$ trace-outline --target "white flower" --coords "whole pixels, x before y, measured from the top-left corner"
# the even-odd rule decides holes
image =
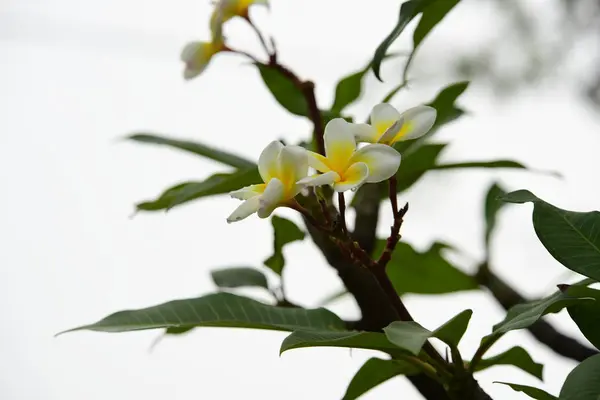
[[[401,157],[399,153],[391,147],[381,144],[369,144],[358,151],[354,136],[360,125],[349,123],[340,117],[330,121],[325,128],[324,138],[325,146],[325,156],[312,152],[308,152],[308,161],[310,166],[323,174],[303,178],[299,183],[308,186],[332,185],[335,191],[340,192],[357,188],[364,183],[371,183],[380,182],[388,179],[396,173],[400,165]]]
[[[279,206],[285,205],[297,195],[304,188],[297,182],[307,176],[308,168],[308,158],[306,150],[299,146],[284,146],[280,141],[273,141],[263,150],[259,158],[258,167],[260,175],[263,180],[264,184],[251,185],[230,193],[231,197],[245,201],[227,218],[228,223],[239,221],[256,212],[260,218],[266,218]]]
[[[235,17],[239,17],[248,18],[248,12],[251,5],[263,5],[269,8],[269,0],[219,0],[216,5],[210,20],[210,25],[213,37],[218,38],[222,36],[222,25],[229,20]]]
[[[226,48],[221,38],[212,42],[192,42],[187,44],[182,51],[181,55],[181,59],[185,64],[185,68],[183,74],[185,79],[188,80],[192,79],[201,74],[206,68],[214,55],[226,49]]]
[[[400,114],[393,106],[386,103],[382,103],[375,106],[372,110],[370,117],[370,124],[359,124],[355,130],[355,134],[358,141],[372,143],[380,143],[391,145],[399,141],[414,139],[422,136],[428,132],[434,124],[437,113],[434,107],[426,106],[418,106],[410,109]]]

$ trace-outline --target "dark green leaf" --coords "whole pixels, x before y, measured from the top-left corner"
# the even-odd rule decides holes
[[[400,10],[398,22],[392,31],[383,41],[376,50],[372,62],[373,66],[372,67],[375,75],[381,82],[380,71],[381,63],[391,45],[400,35],[409,23],[420,13],[435,0],[409,0],[402,4]]]
[[[284,218],[276,216],[273,216],[271,221],[274,229],[274,254],[264,261],[264,264],[276,273],[281,275],[285,263],[285,259],[283,255],[283,247],[291,242],[303,240],[305,237],[305,233],[292,222]]]
[[[429,170],[435,165],[446,144],[425,144],[409,154],[405,154],[400,165],[398,172],[396,173],[397,183],[397,191],[400,193],[408,189],[415,183]]]
[[[220,150],[215,149],[211,147],[198,142],[168,138],[151,134],[138,133],[140,134],[134,134],[125,138],[137,142],[162,145],[190,152],[231,166],[236,168],[245,169],[255,167],[256,164],[239,156]]]
[[[430,331],[413,321],[396,321],[387,326],[384,331],[389,341],[401,348],[410,352],[415,355],[418,355],[427,339],[434,337],[443,341],[456,349],[460,340],[466,331],[470,318],[472,314],[472,310],[465,310],[457,315],[434,331]]]
[[[121,311],[110,315],[95,323],[78,327],[67,331],[86,330],[109,332],[121,332],[165,328],[188,328],[204,326],[217,327],[234,327],[290,331],[300,329],[333,330],[345,330],[345,323],[334,314],[323,308],[308,310],[300,308],[278,307],[264,304],[254,300],[224,292],[196,298],[172,301],[144,309]]]
[[[596,348],[600,349],[600,297],[597,290],[590,296],[594,297],[597,301],[590,302],[586,302],[579,304],[574,304],[567,307],[567,310],[570,316],[577,325],[583,334]]]
[[[527,190],[520,190],[508,194],[502,198],[505,202],[519,203],[532,202],[534,206],[533,215],[533,223],[536,234],[544,246],[553,257],[566,267],[578,273],[600,281],[600,212],[596,211],[588,212],[577,212],[560,209],[540,199]]]
[[[486,195],[484,212],[486,225],[485,238],[485,244],[486,250],[489,254],[490,243],[490,239],[495,227],[498,213],[504,204],[499,198],[507,193],[505,190],[496,183],[494,183],[488,190]]]
[[[385,360],[377,358],[372,358],[367,360],[354,376],[351,381],[342,400],[355,400],[373,388],[386,381],[398,375],[413,375],[419,373],[418,369],[408,362],[396,360]]]
[[[498,365],[511,365],[521,369],[527,372],[541,380],[543,379],[543,364],[537,363],[534,361],[524,348],[517,346],[495,356],[483,359],[476,366],[475,371],[479,371]]]
[[[293,349],[312,347],[333,347],[356,348],[375,350],[386,352],[397,352],[398,348],[393,344],[389,342],[384,334],[374,332],[352,331],[334,331],[329,329],[321,331],[311,330],[300,330],[292,332],[289,336],[285,338],[280,347],[280,353]]]
[[[182,183],[168,189],[156,199],[152,201],[143,202],[136,205],[137,210],[150,211],[167,210],[179,205],[204,197],[225,194],[248,185],[259,183],[261,179],[257,168],[251,168],[246,170],[242,170],[229,174],[217,174],[213,175],[204,181]]]
[[[493,382],[505,385],[511,387],[514,391],[521,392],[536,400],[558,400],[558,398],[554,396],[549,394],[543,390],[538,388],[522,385],[512,383],[502,382]]]
[[[422,16],[413,34],[413,51],[414,53],[424,39],[431,31],[452,9],[455,6],[459,3],[459,0],[436,0],[422,12]]]
[[[211,276],[215,285],[221,288],[255,287],[260,287],[268,289],[268,284],[266,276],[263,273],[256,269],[247,267],[236,267],[234,268],[230,268],[215,270],[211,271]]]
[[[561,389],[559,396],[559,400],[598,400],[600,397],[600,355],[595,355],[585,360],[569,373]]]
[[[291,113],[300,116],[304,116],[308,115],[308,105],[305,96],[297,85],[287,76],[278,69],[268,65],[257,63],[256,65],[264,82],[271,93],[278,102],[282,106]]]
[[[387,266],[387,273],[398,294],[412,293],[425,294],[439,294],[478,289],[478,285],[474,279],[454,266],[443,257],[441,251],[448,246],[440,243],[435,243],[425,252],[418,252],[405,242],[398,243],[390,261]],[[378,240],[374,254],[379,254],[385,246],[385,240]]]

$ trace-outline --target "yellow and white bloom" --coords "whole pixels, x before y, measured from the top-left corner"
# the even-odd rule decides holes
[[[219,0],[216,5],[210,20],[210,26],[214,37],[220,37],[222,33],[222,25],[229,20],[235,17],[239,17],[248,18],[250,5],[262,5],[269,8],[269,0]]]
[[[284,206],[300,193],[303,187],[297,183],[308,175],[308,158],[306,150],[299,146],[284,146],[280,141],[273,141],[263,150],[259,158],[258,165],[259,172],[264,183],[245,187],[239,190],[230,193],[231,197],[245,201],[226,219],[228,223],[239,221],[256,212],[260,218],[266,218],[279,206]]]
[[[375,106],[372,110],[370,117],[370,124],[359,124],[359,128],[357,128],[356,137],[358,141],[372,143],[380,143],[391,145],[399,141],[415,139],[424,135],[431,129],[435,121],[437,113],[434,107],[426,106],[419,106],[409,109],[402,113],[398,112],[394,107],[386,103],[382,103]]]
[[[359,125],[350,123],[341,118],[337,118],[330,121],[325,128],[324,139],[326,156],[308,151],[308,162],[310,166],[323,174],[303,178],[299,183],[308,186],[332,185],[335,191],[340,192],[357,188],[364,183],[374,183],[383,181],[388,179],[396,173],[400,165],[401,157],[397,150],[383,144],[370,144],[358,150],[355,138],[356,131],[361,129]]]
[[[187,44],[182,51],[181,55],[181,59],[185,64],[183,75],[186,80],[189,80],[194,78],[201,74],[206,68],[214,55],[227,49],[222,39],[213,40],[212,42],[192,42]]]

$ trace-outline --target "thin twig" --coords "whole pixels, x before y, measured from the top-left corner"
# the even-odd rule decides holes
[[[398,211],[394,218],[394,223],[391,228],[391,233],[387,240],[385,249],[380,256],[377,262],[378,268],[385,270],[388,262],[390,261],[395,248],[401,237],[399,232],[402,225],[404,216],[408,210],[408,202],[404,207]]]
[[[258,28],[252,21],[249,17],[250,16],[246,16],[244,17],[251,27],[256,34],[263,48],[269,57],[271,57],[275,55],[275,51],[270,49],[268,46],[265,38],[261,31]]]
[[[347,232],[346,220],[345,215],[346,208],[345,201],[344,193],[342,192],[338,192],[338,202],[340,218],[340,222],[342,231],[345,233]]]

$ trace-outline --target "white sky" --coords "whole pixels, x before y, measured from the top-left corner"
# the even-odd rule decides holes
[[[254,71],[235,57],[219,57],[199,80],[183,82],[178,52],[187,41],[207,38],[208,1],[105,0],[81,2],[73,0],[4,0],[0,5],[0,180],[4,188],[0,197],[0,313],[3,323],[0,339],[0,396],[4,399],[182,399],[197,398],[340,399],[352,375],[372,353],[339,349],[305,349],[277,355],[284,333],[226,329],[200,329],[187,336],[163,340],[151,353],[148,349],[159,332],[108,334],[84,332],[53,338],[57,331],[95,320],[117,310],[148,306],[172,299],[197,296],[215,290],[208,276],[209,269],[238,265],[259,265],[271,252],[270,224],[255,217],[231,226],[224,222],[237,201],[224,198],[207,199],[165,214],[141,214],[129,220],[135,202],[153,197],[170,184],[188,179],[200,179],[222,168],[214,163],[161,148],[118,142],[124,134],[143,130],[202,140],[254,159],[272,138],[298,140],[307,134],[308,122],[289,115],[273,102]],[[564,208],[586,210],[598,208],[600,196],[595,173],[600,168],[598,118],[568,89],[555,83],[523,92],[506,104],[495,104],[483,85],[474,85],[460,101],[472,114],[441,132],[438,139],[453,141],[445,160],[482,160],[490,158],[513,158],[539,169],[560,171],[565,179],[511,171],[432,173],[399,200],[412,204],[403,231],[403,239],[421,248],[435,240],[444,240],[462,249],[466,260],[482,258],[481,196],[493,178],[512,189],[526,188]],[[341,0],[289,2],[273,0],[272,14],[257,13],[257,19],[275,33],[283,60],[301,75],[317,81],[319,103],[330,103],[336,78],[361,67],[396,20],[398,1],[350,2]],[[529,295],[546,295],[567,276],[537,241],[530,222],[530,206],[513,206],[503,214],[494,245],[494,267],[498,274]],[[432,329],[466,307],[475,311],[461,350],[470,359],[479,341],[504,314],[494,301],[482,292],[435,297],[410,296],[406,302],[419,322]],[[501,380],[540,386],[556,394],[573,364],[540,346],[525,332],[515,332],[505,337],[489,355],[521,343],[545,368],[545,384],[511,367],[498,367],[477,376],[484,388],[497,399],[526,398],[491,382]],[[484,42],[494,21],[491,10],[466,0],[427,42],[414,72],[430,70],[422,61],[435,62],[440,49],[467,48]],[[337,277],[308,242],[288,246],[286,275],[291,299],[310,306],[340,286]],[[428,75],[394,103],[402,108],[428,100],[452,77]],[[377,400],[402,393],[405,400],[420,397],[403,378],[389,381],[363,397]],[[227,30],[236,45],[258,49],[245,25],[236,22]],[[351,108],[362,119],[385,88],[374,83],[364,101]],[[332,308],[346,317],[357,317],[353,302],[341,301]],[[577,332],[567,318],[553,317],[566,332]],[[383,72],[393,82],[400,77],[394,65]]]

